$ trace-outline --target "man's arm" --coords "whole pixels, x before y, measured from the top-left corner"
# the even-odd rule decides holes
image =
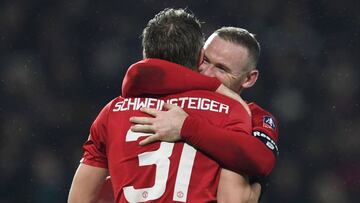
[[[244,130],[239,128],[235,129],[230,127],[225,129],[214,126],[207,122],[204,118],[189,116],[181,108],[174,105],[167,104],[163,106],[170,109],[167,111],[157,111],[154,109],[141,108],[143,112],[148,113],[155,117],[132,117],[129,121],[139,124],[132,126],[131,130],[137,132],[156,133],[144,140],[141,144],[147,144],[158,140],[172,142],[182,140],[199,150],[203,151],[221,165],[221,166],[240,173],[245,173],[249,175],[260,175],[264,176],[270,173],[275,163],[275,156],[269,148],[262,142],[258,138],[253,136],[250,131]]]
[[[221,171],[219,183],[217,193],[217,202],[220,203],[258,203],[261,191],[261,187],[259,183],[250,184],[247,177],[225,169],[222,169]]]
[[[222,168],[218,189],[218,194],[217,198],[219,203],[257,203],[261,195],[261,185],[264,186],[264,185],[257,182],[250,184],[248,178],[239,174],[233,172]],[[252,112],[253,132],[254,136],[258,136],[261,135],[263,141],[268,145],[274,147],[274,154],[278,154],[278,150],[276,145],[278,142],[278,125],[275,119],[271,114],[254,103],[250,103],[249,106]]]
[[[109,102],[101,111],[93,123],[90,129],[90,134],[87,141],[84,143],[83,148],[84,152],[82,157],[81,162],[74,176],[71,188],[69,193],[68,200],[69,203],[75,203],[82,202],[80,203],[96,202],[98,203],[98,196],[101,189],[108,175],[108,165],[106,153],[106,130],[108,115],[110,108],[112,102]]]
[[[87,165],[81,163],[78,168],[74,176],[72,184],[70,190],[68,198],[68,203],[89,203],[96,202],[99,193],[105,181],[108,174],[108,170],[104,168],[91,166]]]
[[[182,125],[184,122],[187,127],[187,134],[184,140],[189,144],[208,153],[217,161],[232,170],[243,172],[249,171],[255,175],[264,175],[269,174],[274,165],[275,158],[264,146],[259,140],[253,139],[252,133],[237,132],[215,128],[207,123],[200,130],[199,126],[205,123],[197,119],[189,118],[185,120],[182,118],[178,127],[183,130]],[[149,59],[135,64],[128,70],[123,83],[123,96],[147,95],[173,93],[194,89],[201,89],[213,91],[220,87],[220,82],[214,83],[214,78],[202,76],[198,73],[189,70],[181,66],[161,60]],[[165,131],[157,126],[159,122],[153,122],[148,118],[142,118],[145,120],[132,120],[132,122],[140,124],[134,127],[133,131],[149,133],[152,132],[156,135],[148,138],[154,141]],[[218,144],[223,145],[230,156],[225,161],[220,158],[224,155],[222,150],[218,148]],[[195,126],[199,127],[192,133],[190,128]],[[241,163],[235,163],[234,159],[239,159],[244,161]],[[218,134],[230,136],[222,136],[226,139],[219,139]],[[240,102],[243,106],[248,111],[244,102]],[[206,146],[208,141],[214,146]],[[238,136],[245,133],[248,136]],[[171,141],[164,139],[158,139],[156,140]],[[230,143],[230,146],[226,146],[226,142]],[[165,123],[170,119],[164,119]],[[175,137],[181,136],[176,133]],[[152,77],[147,77],[150,73]],[[207,135],[205,140],[203,135]],[[237,140],[236,137],[242,137]],[[242,158],[235,156],[240,155]],[[146,63],[146,67],[142,66]],[[131,94],[135,91],[135,95]]]

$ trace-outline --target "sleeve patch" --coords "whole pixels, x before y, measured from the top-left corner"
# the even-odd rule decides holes
[[[259,131],[253,131],[253,136],[257,138],[262,142],[273,152],[276,157],[277,155],[278,157],[279,153],[278,147],[272,138],[264,133]]]
[[[263,126],[267,128],[270,128],[274,130],[276,129],[276,126],[275,121],[272,117],[268,116],[264,116],[263,119]]]

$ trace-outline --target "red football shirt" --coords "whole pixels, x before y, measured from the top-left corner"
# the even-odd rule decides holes
[[[131,124],[128,119],[132,116],[145,116],[138,110],[143,106],[160,109],[165,102],[175,104],[185,109],[192,117],[204,120],[212,125],[235,132],[251,134],[251,120],[244,108],[237,102],[224,96],[212,92],[197,90],[160,97],[148,98],[126,98],[118,97],[106,105],[92,124],[88,141],[84,145],[84,153],[82,163],[97,167],[108,168],[112,179],[115,202],[215,202],[220,166],[203,153],[182,142],[171,143],[159,142],[144,146],[139,146],[139,141],[150,135],[142,133],[134,133],[129,130]]]
[[[277,141],[278,143],[278,129],[276,120],[271,114],[254,103],[249,104],[252,115],[253,133],[239,132],[223,129],[212,125],[203,119],[191,116],[187,117],[182,128],[181,135],[184,141],[198,149],[203,151],[217,162],[223,167],[240,173],[244,173],[250,175],[259,175],[264,176],[269,174],[272,170],[275,164],[275,159],[278,152]],[[151,95],[157,94],[176,93],[181,92],[182,90],[199,89],[214,91],[218,88],[221,83],[215,78],[211,78],[169,62],[157,59],[146,59],[136,65],[129,68],[125,76],[122,87],[123,95],[128,96]]]
[[[278,156],[279,152],[278,145],[279,138],[278,136],[279,132],[278,123],[274,116],[269,112],[262,108],[260,106],[253,102],[252,102],[248,104],[252,114],[253,136],[254,136],[259,139],[273,152],[275,156]]]

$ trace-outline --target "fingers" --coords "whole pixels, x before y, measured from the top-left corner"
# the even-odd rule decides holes
[[[129,121],[136,124],[140,124],[145,125],[152,124],[153,122],[153,118],[149,117],[130,117]]]
[[[169,110],[177,107],[177,105],[166,103],[163,105],[163,108]]]
[[[143,140],[138,143],[141,145],[146,145],[152,143],[156,141],[159,141],[160,139],[160,137],[159,136],[155,134],[156,135],[152,135]]]
[[[140,111],[148,114],[154,116],[152,117],[156,117],[160,111],[157,110],[153,108],[149,108],[143,107],[140,109]],[[181,108],[176,105],[167,103],[164,103],[163,107],[165,110],[169,110],[175,108]]]
[[[155,130],[152,125],[147,125],[137,124],[135,125],[134,125],[130,127],[131,131],[135,132],[148,133],[154,133],[155,131]]]
[[[156,117],[158,112],[159,111],[153,108],[149,108],[143,107],[140,109],[140,111],[148,114],[154,116],[152,117]]]

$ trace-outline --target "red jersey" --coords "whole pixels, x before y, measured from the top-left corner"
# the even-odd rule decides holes
[[[254,136],[259,139],[273,152],[276,157],[279,153],[278,144],[279,139],[278,134],[279,133],[278,128],[278,123],[274,116],[270,113],[259,106],[256,103],[252,102],[248,104],[252,114],[253,136]]]
[[[142,107],[155,108],[160,110],[165,102],[181,106],[193,118],[198,118],[220,128],[242,133],[251,133],[251,121],[245,109],[236,101],[221,95],[207,91],[197,90],[165,96],[149,98],[126,98],[120,97],[116,98],[104,107],[92,125],[88,141],[83,145],[84,151],[82,163],[97,167],[108,168],[112,180],[115,202],[215,202],[217,185],[219,176],[220,166],[206,155],[187,144],[180,142],[172,143],[158,142],[143,146],[138,145],[140,141],[150,134],[136,133],[129,130],[131,124],[128,119],[132,116],[145,116],[138,110]],[[147,61],[142,61],[132,66],[146,65]]]
[[[206,153],[223,167],[240,173],[244,173],[249,175],[264,176],[269,174],[273,169],[278,151],[277,143],[278,141],[278,129],[276,120],[271,114],[254,103],[248,104],[252,113],[253,134],[235,132],[219,128],[210,124],[203,119],[190,116],[186,118],[181,131],[181,135],[184,141]],[[145,94],[150,95],[157,94],[176,93],[183,90],[200,89],[214,91],[219,87],[220,83],[217,79],[205,76],[193,71],[174,65],[163,64],[164,61],[156,59],[147,59],[150,65],[145,67],[135,66],[129,68],[123,82],[122,90],[124,96],[137,96]],[[150,73],[152,77],[149,77]]]

